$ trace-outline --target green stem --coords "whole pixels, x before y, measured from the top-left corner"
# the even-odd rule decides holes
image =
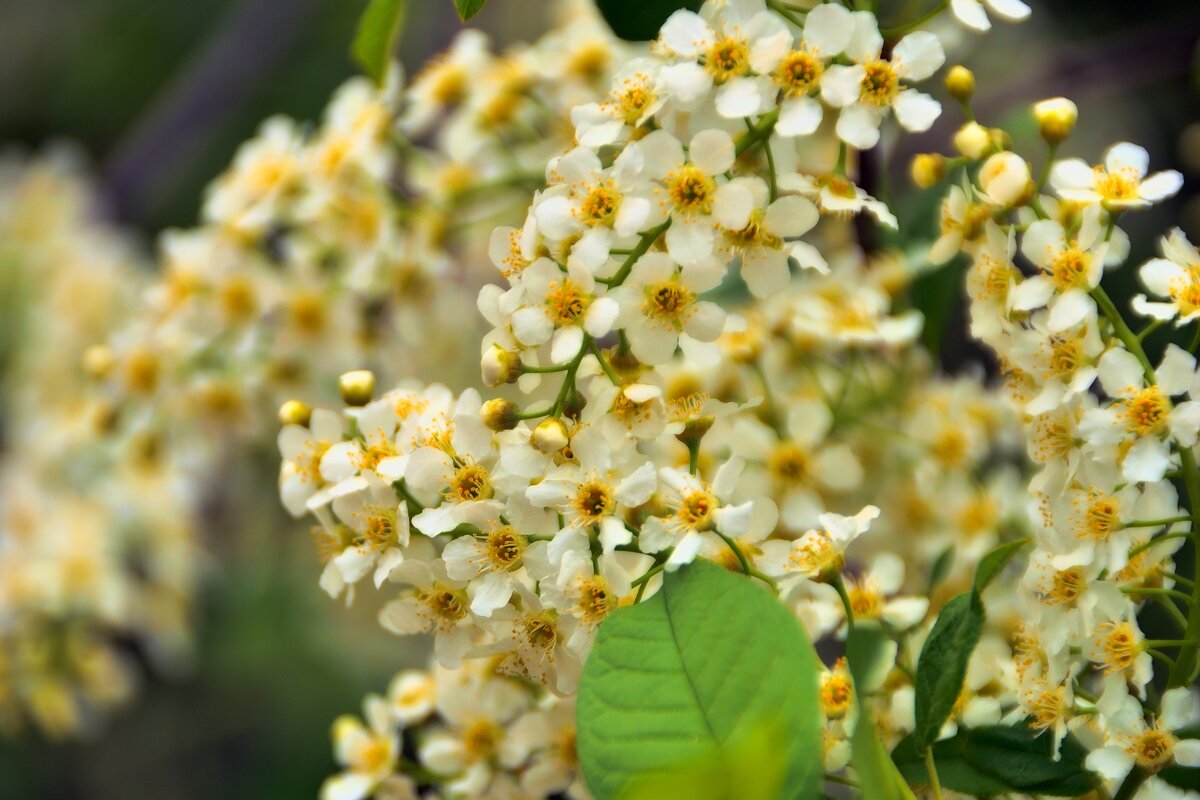
[[[855,623],[853,608],[842,578],[839,574],[832,582],[832,584],[839,596],[843,605],[847,620],[848,627],[852,629]]]
[[[603,354],[594,340],[591,343],[591,348],[599,363],[602,369],[614,385],[621,386],[622,382]]]
[[[1193,586],[1189,602],[1187,625],[1184,632],[1184,638],[1194,643],[1181,648],[1175,664],[1169,671],[1167,685],[1169,689],[1190,685],[1196,669],[1198,648],[1194,642],[1200,638],[1200,579]],[[1180,453],[1181,465],[1192,518],[1190,535],[1193,541],[1194,575],[1200,578],[1200,541],[1197,541],[1197,532],[1200,528],[1200,474],[1194,453],[1191,448],[1181,448]]]
[[[937,4],[923,14],[908,23],[892,28],[880,30],[885,39],[893,39],[904,35],[918,28],[922,25],[936,17],[948,8],[949,4],[949,0],[940,0]]]
[[[1192,600],[1191,596],[1185,593],[1175,590],[1159,588],[1143,588],[1136,587],[1132,588],[1122,588],[1121,593],[1132,596],[1144,596],[1148,597],[1153,596],[1170,597],[1190,604]]]
[[[1045,163],[1037,181],[1035,194],[1041,193],[1051,171],[1056,155],[1058,147],[1058,143],[1052,143],[1049,146]]]
[[[1186,515],[1157,519],[1132,521],[1123,523],[1122,528],[1128,528],[1160,527],[1175,523],[1191,521],[1191,517]]]
[[[776,108],[759,119],[758,123],[751,126],[746,135],[737,142],[735,149],[735,155],[740,156],[749,148],[769,137],[773,130],[780,112],[780,108]]]
[[[927,747],[924,751],[924,760],[930,781],[935,800],[941,800],[942,794],[940,782],[933,754],[932,748]]]
[[[628,276],[637,260],[643,256],[657,240],[671,225],[671,221],[669,217],[665,222],[644,233],[636,246],[631,250],[618,270],[610,279],[609,285],[613,287],[621,285]]]

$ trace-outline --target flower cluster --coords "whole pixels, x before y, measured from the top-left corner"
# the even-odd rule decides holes
[[[1138,272],[1149,294],[1136,296],[1131,308],[1148,321],[1137,333],[1102,286],[1103,275],[1125,263],[1131,246],[1118,225],[1123,216],[1170,198],[1182,187],[1177,171],[1150,172],[1147,150],[1130,143],[1114,144],[1095,165],[1078,158],[1056,160],[1057,148],[1072,132],[1078,112],[1069,100],[1058,98],[1034,105],[1034,114],[1050,152],[1036,182],[1024,158],[1001,148],[1002,137],[989,132],[980,149],[962,146],[976,137],[968,125],[955,137],[966,170],[962,186],[951,189],[942,209],[942,234],[933,251],[941,261],[961,250],[971,258],[968,279],[972,332],[997,355],[1012,408],[1021,415],[1030,459],[1037,468],[1028,485],[1034,546],[1015,601],[1021,620],[1011,639],[1019,688],[1017,712],[1060,740],[1071,731],[1091,750],[1086,765],[1124,796],[1159,797],[1172,790],[1152,776],[1171,764],[1200,766],[1200,743],[1175,733],[1193,720],[1191,690],[1196,661],[1193,583],[1176,575],[1174,557],[1193,528],[1200,481],[1194,453],[1200,421],[1195,345],[1152,347],[1148,339],[1161,325],[1190,325],[1197,253],[1178,229],[1162,242],[1163,257],[1144,264]],[[1177,631],[1152,639],[1143,632],[1141,611],[1149,604],[1160,605]]]
[[[894,228],[893,213],[852,180],[856,148],[872,146],[893,106],[901,129],[925,130],[941,110],[937,101],[906,85],[935,73],[945,59],[937,37],[919,30],[887,49],[873,15],[825,3],[799,20],[761,2],[724,2],[673,14],[649,50],[624,62],[607,90],[571,109],[575,140],[547,159],[544,182],[519,225],[498,226],[488,244],[498,280],[480,289],[477,307],[490,326],[480,345],[483,383],[501,395],[409,382],[380,393],[367,373],[344,375],[341,412],[289,405],[300,413],[280,431],[280,498],[294,515],[311,514],[325,566],[319,582],[330,595],[351,599],[364,585],[388,592],[379,622],[394,634],[430,634],[443,679],[471,683],[481,668],[539,690],[545,704],[572,697],[598,627],[612,611],[654,595],[662,575],[701,557],[772,587],[816,640],[838,651],[853,619],[877,621],[895,642],[889,692],[870,697],[875,717],[892,744],[914,727],[912,667],[937,610],[969,584],[979,556],[1027,528],[1015,417],[975,376],[941,377],[919,342],[922,315],[905,304],[915,274],[900,254],[861,249],[847,220],[859,213]],[[383,711],[386,702],[371,700],[368,725],[334,731],[339,759],[349,770],[326,785],[326,797],[353,798],[432,786],[452,797],[541,797],[524,783],[528,749],[490,743],[485,763],[422,748],[423,732]],[[952,726],[996,723],[1018,706],[1018,670],[1001,632],[988,632]],[[832,659],[822,685],[828,772],[846,769],[857,702],[844,662]],[[346,753],[346,736],[363,745],[377,734],[382,761]],[[411,735],[418,744],[413,759],[394,757]]]
[[[8,733],[32,726],[53,739],[94,728],[103,711],[128,699],[141,673],[135,651],[160,668],[169,668],[188,655],[190,613],[199,553],[188,511],[193,498],[182,463],[159,451],[153,432],[138,428],[116,447],[107,437],[116,413],[113,404],[90,393],[89,375],[106,367],[104,353],[92,347],[131,314],[147,281],[143,255],[98,218],[96,203],[73,156],[61,151],[30,162],[11,155],[0,162],[0,372],[6,390],[0,418],[0,605],[0,727]]]

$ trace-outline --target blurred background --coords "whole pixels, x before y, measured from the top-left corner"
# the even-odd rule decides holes
[[[334,769],[326,730],[336,714],[356,710],[364,692],[380,690],[398,667],[423,661],[423,653],[381,631],[367,602],[348,612],[317,589],[318,565],[302,525],[285,519],[273,494],[235,507],[254,510],[254,519],[214,506],[206,524],[211,573],[199,615],[195,664],[183,675],[149,678],[135,703],[118,713],[93,740],[70,744],[0,740],[0,798],[162,798],[166,800],[315,797],[320,781]],[[313,120],[335,87],[356,71],[347,53],[363,0],[0,0],[0,150],[35,152],[63,141],[79,147],[93,168],[107,215],[139,236],[148,251],[159,230],[195,223],[203,189],[266,116],[277,113]],[[1128,138],[1153,153],[1152,169],[1176,167],[1185,173],[1185,189],[1174,202],[1122,221],[1134,242],[1131,263],[1149,258],[1160,234],[1178,221],[1195,241],[1200,235],[1200,97],[1196,48],[1200,33],[1200,4],[1192,0],[1145,0],[1141,3],[1034,0],[1034,17],[1023,26],[1002,25],[982,40],[964,32],[951,58],[974,68],[981,78],[975,107],[982,119],[1026,133],[1015,146],[1039,168],[1042,149],[1026,109],[1035,100],[1066,93],[1080,105],[1080,131],[1060,153],[1096,161],[1106,145]],[[879,163],[876,189],[912,230],[933,232],[937,198],[913,192],[906,178],[909,157],[918,152],[944,148],[960,117],[950,108],[930,133],[905,139]],[[922,278],[917,294],[930,320],[928,339],[951,369],[977,357],[962,328],[961,269],[953,266]],[[448,43],[460,26],[449,0],[413,0],[400,55],[410,73]],[[489,31],[499,43],[531,39],[540,33],[542,0],[494,0],[472,24]],[[927,1],[880,0],[881,19],[903,21],[921,12]],[[270,455],[240,466],[247,474],[271,475],[278,466]],[[1125,270],[1110,291],[1122,302],[1134,291],[1133,270]]]

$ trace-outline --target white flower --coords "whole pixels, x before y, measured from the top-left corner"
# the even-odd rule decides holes
[[[368,695],[364,702],[364,717],[369,725],[364,725],[358,718],[347,715],[338,718],[333,725],[334,753],[336,761],[347,769],[343,772],[327,779],[321,787],[321,800],[361,800],[371,795],[379,785],[393,775],[399,753],[399,720],[393,715],[387,702],[377,695]]]
[[[419,746],[418,757],[422,765],[434,773],[453,777],[445,782],[446,791],[454,797],[483,799],[494,796],[492,784],[498,772],[516,769],[523,754],[509,742],[508,726],[531,705],[530,693],[516,682],[501,678],[476,678],[472,676],[454,681],[438,679],[436,709],[445,726],[431,730]]]
[[[1030,170],[1024,159],[1014,153],[1006,151],[992,155],[983,164],[978,175],[982,198],[986,201],[1002,207],[1010,206],[1020,199],[1030,185]]]
[[[481,74],[485,74],[493,57],[488,50],[488,36],[478,29],[465,29],[459,33],[446,53],[428,64],[413,80],[405,96],[407,105],[401,117],[400,126],[409,135],[418,135],[427,130],[440,114],[461,104],[467,99],[473,81]]]
[[[662,78],[677,103],[684,108],[692,108],[707,96],[714,85],[720,86],[715,103],[719,113],[727,117],[748,116],[757,110],[746,103],[759,99],[755,96],[747,97],[742,84],[734,80],[751,72],[751,43],[777,33],[785,28],[783,21],[765,8],[761,0],[733,0],[722,7],[708,6],[704,12],[714,11],[707,20],[700,14],[684,9],[677,10],[663,23],[657,44],[669,56],[680,60],[662,69]]]
[[[763,544],[762,567],[767,574],[775,576],[815,579],[828,582],[838,578],[845,563],[845,552],[850,543],[868,530],[872,521],[880,515],[880,509],[874,506],[866,506],[855,515],[848,517],[833,513],[824,513],[818,518],[822,528],[809,530],[796,541],[771,540]]]
[[[1025,409],[1030,414],[1041,414],[1058,406],[1090,388],[1098,375],[1097,363],[1105,348],[1094,312],[1073,328],[1055,332],[1049,330],[1045,312],[1039,312],[1031,317],[1027,328],[1017,333],[1008,357],[1017,365],[1039,381],[1040,391],[1026,404]]]
[[[1149,292],[1156,297],[1169,298],[1169,302],[1150,302],[1142,295],[1136,296],[1131,305],[1139,313],[1163,320],[1175,319],[1177,327],[1200,318],[1200,252],[1191,244],[1182,230],[1177,228],[1161,241],[1163,257],[1150,260],[1140,267],[1139,276]]]
[[[822,97],[830,104],[841,109],[837,127],[838,137],[858,149],[869,149],[878,142],[880,124],[886,111],[894,108],[898,120],[905,129],[915,132],[927,130],[941,113],[941,105],[930,96],[905,86],[902,81],[919,81],[929,77],[943,64],[945,57],[940,41],[931,33],[919,31],[906,35],[894,48],[890,61],[881,58],[883,40],[873,13],[854,12],[855,32],[844,53],[854,62],[853,66],[836,65],[829,67],[822,82]]]
[[[303,139],[293,120],[280,116],[268,119],[260,128],[258,136],[240,147],[231,169],[215,181],[209,189],[204,204],[204,215],[207,220],[225,225],[247,235],[261,235],[272,221],[280,216],[289,198],[302,176]]]
[[[643,363],[655,365],[667,362],[680,345],[688,357],[700,364],[715,365],[720,351],[714,343],[724,329],[725,311],[714,303],[698,299],[700,294],[718,286],[725,272],[717,266],[697,266],[678,270],[668,254],[657,252],[647,254],[638,260],[622,285],[613,290],[611,295],[622,307],[615,326],[625,330],[633,354]]]
[[[1196,365],[1193,357],[1175,345],[1168,345],[1161,363],[1155,371],[1156,383],[1147,383],[1142,366],[1136,357],[1127,350],[1116,348],[1106,353],[1099,362],[1099,380],[1112,401],[1108,406],[1089,410],[1083,418],[1080,429],[1086,440],[1086,447],[1112,461],[1121,463],[1123,476],[1130,481],[1159,481],[1173,463],[1171,439],[1186,447],[1194,446],[1200,426],[1200,402],[1192,400],[1175,403],[1169,398],[1190,392],[1195,379]]]
[[[1012,306],[1014,310],[1027,311],[1049,305],[1048,327],[1051,332],[1059,332],[1078,325],[1095,312],[1095,303],[1087,293],[1100,284],[1106,247],[1098,209],[1093,209],[1083,214],[1083,221],[1075,238],[1069,239],[1061,224],[1053,220],[1040,220],[1030,225],[1021,243],[1022,252],[1044,273],[1022,281],[1012,292]]]
[[[374,568],[373,580],[377,589],[387,579],[393,569],[404,560],[404,553],[410,542],[409,516],[406,503],[397,502],[395,490],[375,477],[359,476],[343,481],[332,489],[332,509],[338,520],[353,532],[354,540],[332,559],[332,563],[339,572],[344,585],[353,585]]]
[[[654,131],[638,142],[645,162],[645,175],[661,184],[655,191],[660,197],[660,205],[673,221],[665,236],[668,251],[676,262],[685,266],[709,266],[714,269],[720,268],[712,258],[714,242],[713,206],[718,187],[718,179],[732,167],[735,157],[735,148],[729,133],[716,129],[705,129],[691,138],[686,155],[678,139],[665,130]]]
[[[1109,744],[1088,754],[1086,766],[1109,780],[1122,780],[1135,765],[1153,774],[1173,763],[1186,767],[1200,767],[1200,739],[1179,739],[1175,732],[1194,721],[1194,699],[1188,686],[1165,691],[1162,697],[1160,716],[1147,723],[1140,703],[1121,689],[1114,691],[1107,690],[1099,702],[1108,730]]]
[[[733,179],[718,189],[714,204],[714,216],[722,228],[719,246],[725,255],[741,257],[741,275],[755,297],[766,297],[786,286],[790,278],[788,259],[793,256],[802,266],[820,269],[826,265],[815,249],[802,243],[788,241],[810,230],[818,222],[819,212],[811,201],[797,195],[785,195],[770,202],[767,184],[757,176]]]
[[[978,31],[988,31],[991,26],[985,6],[1002,19],[1015,22],[1025,20],[1031,13],[1030,7],[1020,0],[951,0],[951,11],[958,20],[968,27]]]
[[[281,499],[284,506],[295,518],[304,514],[311,499],[326,482],[321,473],[321,463],[324,456],[331,447],[342,440],[345,424],[341,415],[331,411],[319,409],[313,412],[309,426],[289,425],[283,427],[278,436],[278,445],[282,458],[279,482]]]
[[[1147,177],[1149,157],[1145,148],[1129,143],[1117,143],[1106,152],[1104,164],[1090,167],[1081,159],[1069,159],[1056,162],[1050,174],[1050,183],[1062,198],[1082,203],[1101,205],[1112,212],[1131,208],[1145,207],[1175,195],[1182,186],[1182,174],[1173,170],[1161,171]]]
[[[599,148],[626,139],[632,131],[644,125],[666,102],[668,89],[664,86],[660,75],[661,64],[646,58],[635,58],[624,64],[614,77],[608,97],[603,102],[578,105],[571,109],[571,120],[574,125],[578,143],[586,147]]]
[[[715,530],[732,539],[751,537],[762,531],[774,529],[778,514],[772,501],[763,496],[729,506],[745,464],[740,459],[731,458],[719,467],[711,485],[700,478],[670,467],[662,467],[659,472],[660,499],[670,512],[668,517],[651,516],[643,524],[638,544],[644,551],[654,553],[673,548],[667,562],[667,569],[672,570],[691,562],[704,545],[705,537]]]
[[[625,511],[641,506],[649,500],[658,486],[653,464],[639,458],[631,452],[615,452],[600,429],[589,427],[574,436],[570,445],[577,463],[567,463],[551,471],[539,482],[526,489],[526,496],[535,507],[554,509],[562,515],[569,528],[598,530],[603,552],[610,553],[618,546],[632,542],[632,536],[623,519]],[[550,549],[560,546],[557,537]]]
[[[845,588],[856,620],[878,620],[897,630],[907,630],[920,622],[928,611],[929,598],[917,596],[895,596],[903,586],[905,570],[903,559],[892,553],[884,552],[877,555],[866,572],[859,576],[845,579]],[[842,603],[835,590],[829,586],[822,586],[829,602],[844,610]]]
[[[410,558],[396,568],[392,575],[392,579],[412,586],[382,608],[379,615],[380,624],[387,630],[398,635],[434,634],[434,651],[439,663],[448,668],[456,668],[473,645],[479,633],[478,625],[469,610],[469,600],[463,583],[449,578],[441,561],[425,562]]]
[[[785,29],[752,42],[750,62],[756,72],[770,78],[769,82],[754,78],[738,78],[728,91],[734,95],[764,94],[755,107],[761,109],[773,104],[776,93],[780,94],[779,113],[773,132],[780,137],[807,136],[816,131],[823,117],[822,105],[815,96],[819,94],[821,79],[828,63],[846,48],[854,32],[854,18],[848,10],[837,4],[822,4],[808,12],[800,39],[794,42],[791,32]],[[748,99],[743,107],[749,108],[755,103]]]
[[[597,294],[597,285],[593,274],[579,263],[572,264],[565,274],[550,259],[539,259],[521,273],[522,304],[511,316],[512,331],[518,343],[532,348],[550,341],[550,361],[555,364],[568,362],[577,355],[583,345],[585,333],[595,338],[610,332],[621,308],[615,299]]]
[[[831,173],[816,176],[799,173],[791,173],[778,176],[778,185],[781,190],[798,193],[813,200],[822,212],[838,215],[851,215],[866,211],[876,218],[879,223],[891,229],[898,228],[898,222],[885,203],[874,198],[843,175]],[[812,267],[823,272],[827,270],[823,257],[814,249],[813,255],[806,257],[806,263],[810,261]]]
[[[660,220],[651,217],[655,207],[650,198],[651,189],[645,179],[643,152],[634,142],[624,148],[610,167],[604,169],[595,151],[585,147],[578,147],[550,162],[547,168],[548,187],[535,201],[533,211],[539,230],[545,237],[557,241],[573,239],[568,267],[578,261],[594,272],[607,261],[614,239],[628,238]]]

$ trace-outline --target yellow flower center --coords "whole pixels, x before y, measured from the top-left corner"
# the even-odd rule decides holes
[[[576,512],[585,523],[589,525],[595,524],[612,513],[615,507],[615,500],[612,488],[602,481],[594,480],[580,485],[573,503]]]
[[[705,59],[705,65],[715,82],[719,84],[739,75],[746,73],[749,69],[748,57],[749,53],[749,47],[747,41],[727,36],[717,41],[708,49]]]
[[[1106,201],[1125,201],[1137,199],[1139,182],[1135,175],[1118,172],[1108,173],[1102,167],[1098,165],[1095,169],[1096,174],[1095,183],[1095,191]]]
[[[690,493],[683,498],[677,513],[678,518],[688,528],[695,530],[710,530],[714,524],[714,513],[720,504],[714,495],[704,490],[698,490]]]
[[[887,60],[876,60],[864,65],[865,70],[860,89],[860,101],[880,107],[889,106],[899,92],[899,79],[893,67]]]
[[[1089,289],[1089,268],[1091,264],[1092,255],[1075,248],[1068,248],[1055,256],[1049,266],[1049,273],[1052,280],[1059,290],[1074,288]]]
[[[464,593],[442,586],[435,586],[428,590],[418,592],[418,597],[425,605],[430,619],[439,630],[451,629],[460,621],[467,616],[469,603]]]
[[[1044,601],[1051,605],[1063,605],[1072,603],[1082,594],[1086,587],[1086,579],[1082,567],[1077,566],[1055,572],[1051,580],[1051,585],[1044,595]]]
[[[885,598],[874,580],[868,579],[862,582],[848,581],[847,594],[856,619],[877,619],[881,616],[885,602]]]
[[[521,558],[527,542],[526,538],[517,532],[510,526],[505,525],[489,533],[487,539],[487,556],[489,561],[498,571],[510,571],[520,566]]]
[[[1127,750],[1136,760],[1139,765],[1148,772],[1155,773],[1159,771],[1173,760],[1173,752],[1177,739],[1171,732],[1163,730],[1156,725],[1147,729],[1139,734],[1130,744]]]
[[[603,179],[590,187],[575,213],[578,219],[585,225],[594,226],[605,224],[611,221],[615,215],[622,198],[611,179]]]
[[[453,500],[464,502],[487,499],[492,496],[489,474],[485,468],[477,464],[467,464],[456,470],[450,485],[450,495]]]
[[[1139,435],[1158,434],[1165,429],[1170,407],[1169,401],[1157,386],[1147,386],[1123,400],[1125,421],[1128,428]]]
[[[468,725],[462,733],[462,741],[468,760],[472,762],[484,761],[490,759],[496,752],[504,734],[503,729],[491,720],[485,719],[480,719]]]
[[[812,469],[811,457],[807,451],[796,444],[791,442],[785,442],[777,446],[768,456],[767,465],[769,472],[779,481],[786,484],[804,484],[810,480]]]
[[[657,284],[647,285],[645,289],[645,301],[641,310],[645,316],[669,323],[677,327],[681,324],[683,315],[691,306],[695,296],[675,280]]]
[[[1120,528],[1119,509],[1119,502],[1117,497],[1094,494],[1084,513],[1083,528],[1078,534],[1079,538],[1090,539],[1101,541],[1107,540],[1110,536]]]
[[[851,684],[840,662],[833,672],[823,677],[820,689],[820,697],[822,708],[827,719],[832,720],[838,720],[844,718],[849,708],[853,692]]]
[[[652,87],[650,76],[644,73],[639,73],[623,79],[620,87],[614,90],[603,106],[614,111],[629,125],[636,125],[642,117],[657,99]]]
[[[788,97],[805,95],[816,86],[823,72],[823,66],[820,60],[805,50],[793,50],[781,60],[773,75],[774,80]]]
[[[546,303],[550,317],[556,326],[567,326],[582,320],[592,300],[569,279],[559,283],[552,283],[546,297]]]
[[[1140,651],[1131,623],[1123,622],[1118,624],[1108,623],[1101,625],[1097,637],[1097,642],[1101,649],[1106,674],[1125,670],[1133,664]]]
[[[693,165],[684,165],[672,171],[665,177],[664,183],[676,211],[682,214],[710,214],[712,209],[712,199],[717,187],[715,180]]]
[[[580,578],[578,590],[580,618],[583,623],[589,626],[594,626],[602,622],[611,611],[617,607],[618,599],[611,591],[606,581],[603,577],[596,575],[589,578]]]

